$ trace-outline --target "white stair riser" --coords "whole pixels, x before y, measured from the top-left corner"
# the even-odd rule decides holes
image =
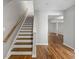
[[[27,25],[23,24],[22,26],[33,26],[31,25]]]
[[[14,42],[32,42],[32,40],[17,40]]]
[[[32,33],[32,31],[20,31],[20,33]]]
[[[32,48],[32,45],[14,45],[13,48]]]
[[[17,34],[32,34],[32,32],[26,32],[28,33],[24,32],[20,32]]]
[[[14,55],[32,55],[32,51],[26,51],[28,52],[22,51],[18,51],[20,52],[12,52],[9,54]]]
[[[33,38],[33,36],[19,36],[16,38]]]

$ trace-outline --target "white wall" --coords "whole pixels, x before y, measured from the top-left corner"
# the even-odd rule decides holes
[[[73,48],[75,48],[75,6],[72,6],[72,7],[66,10],[65,10],[64,14],[64,18],[63,29],[64,39],[64,43]]]
[[[27,10],[23,9],[21,2],[17,1],[13,1],[9,3],[5,6],[4,5],[3,14],[3,23],[4,33],[3,31],[4,39],[8,33],[9,33],[11,29],[16,23],[19,18],[25,13],[27,13],[25,11]]]
[[[40,45],[44,44],[48,44],[48,17],[46,13],[47,12],[43,12],[39,11],[41,12],[35,12],[34,15],[35,13],[35,18],[37,21],[37,35],[36,44],[42,44]]]
[[[3,6],[4,6],[10,2],[12,0],[3,0]]]
[[[56,23],[54,23],[48,22],[48,31],[49,33],[54,32],[56,32]]]

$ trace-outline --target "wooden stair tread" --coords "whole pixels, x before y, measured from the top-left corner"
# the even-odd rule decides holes
[[[32,48],[14,48],[10,51],[32,51]]]
[[[12,55],[8,58],[11,59],[32,59],[32,55]]]
[[[34,38],[18,38],[15,40],[32,40]]]
[[[19,31],[22,32],[34,32],[32,31]]]
[[[32,42],[16,42],[15,45],[32,45]]]
[[[22,30],[22,29],[19,31],[34,31],[32,29]]]
[[[32,30],[32,28],[21,28],[21,30]]]
[[[32,25],[34,24],[29,24],[25,23],[22,25]]]
[[[20,36],[33,36],[33,34],[17,34]]]
[[[31,25],[32,26],[28,25],[24,25],[21,27],[34,27]]]
[[[34,29],[31,27],[21,27],[21,29]]]
[[[34,27],[31,25],[24,25],[21,27]]]
[[[21,27],[34,27],[31,25],[24,25]]]

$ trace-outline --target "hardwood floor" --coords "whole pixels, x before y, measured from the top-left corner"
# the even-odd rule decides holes
[[[49,35],[48,46],[44,45],[40,46],[42,45],[37,46],[37,57],[35,58],[30,57],[32,56],[11,56],[10,59],[75,59],[75,55],[74,50],[73,50],[70,48],[62,44],[63,40],[61,41],[60,39],[56,38],[58,36],[53,36]]]
[[[73,50],[70,48],[66,46],[59,42],[62,42],[58,40],[60,39],[54,38],[54,36],[49,36],[49,38],[48,43],[49,41],[48,46],[37,46],[37,58],[33,58],[36,59],[75,59],[75,55],[74,50]]]

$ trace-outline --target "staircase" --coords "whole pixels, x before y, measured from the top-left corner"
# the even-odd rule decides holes
[[[32,46],[33,40],[32,42],[33,38],[33,18],[31,17],[27,17],[27,18],[23,23],[20,28],[14,41],[12,44],[8,53],[8,58],[6,59],[14,59],[12,56],[24,56],[22,55],[28,56],[32,56]],[[19,59],[20,58],[15,58],[15,59]]]

